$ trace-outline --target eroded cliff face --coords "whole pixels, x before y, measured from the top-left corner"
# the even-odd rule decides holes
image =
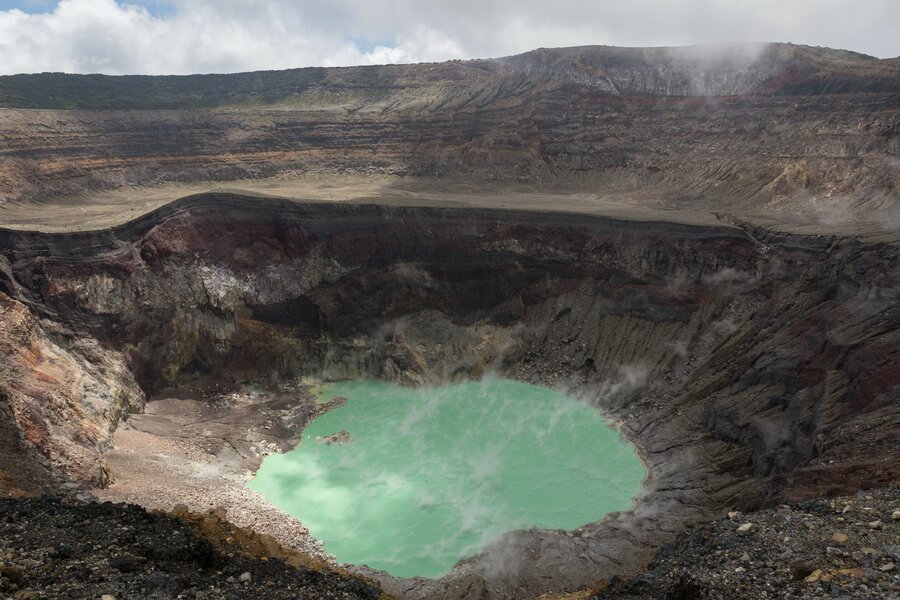
[[[516,532],[461,565],[442,582],[406,582],[396,589],[426,597],[473,580],[506,593],[570,589],[640,567],[674,530],[722,511],[884,484],[898,480],[896,433],[900,424],[900,264],[897,247],[829,238],[782,235],[731,226],[700,226],[561,214],[494,210],[299,203],[217,194],[183,199],[113,230],[64,235],[0,232],[4,258],[2,340],[14,361],[1,372],[3,389],[30,444],[73,478],[97,477],[78,470],[86,455],[97,456],[124,411],[139,409],[142,396],[203,375],[248,382],[313,374],[335,377],[380,377],[416,384],[497,371],[538,383],[572,388],[616,418],[639,447],[650,471],[646,491],[633,513],[581,528],[575,537],[559,532]],[[77,419],[58,425],[58,411]]]
[[[33,492],[48,484],[52,475],[62,475],[79,482],[100,486],[108,484],[108,473],[99,459],[102,452],[110,447],[112,433],[129,411],[138,411],[143,405],[144,397],[121,354],[104,348],[93,338],[83,333],[76,334],[57,323],[41,322],[22,303],[0,294],[0,355],[4,356],[0,369],[0,409],[9,420],[3,424],[7,444],[18,438],[26,442],[3,456],[4,476],[13,480],[20,489]],[[56,469],[56,474],[43,469],[49,464]]]
[[[193,373],[212,371],[250,377],[327,372],[335,376],[390,375],[411,383],[479,373],[486,367],[507,368],[580,327],[591,337],[572,340],[583,352],[552,350],[548,355],[571,356],[572,365],[540,363],[548,371],[585,371],[609,378],[619,365],[650,352],[648,363],[670,363],[678,348],[658,349],[652,339],[701,329],[719,299],[718,278],[756,278],[756,244],[737,228],[617,221],[571,216],[489,211],[311,204],[303,205],[227,195],[211,195],[177,203],[110,232],[57,236],[12,234],[11,276],[26,302],[57,315],[127,353],[143,386],[152,391]],[[647,329],[628,335],[648,340],[622,354],[600,352],[603,336],[641,322]]]

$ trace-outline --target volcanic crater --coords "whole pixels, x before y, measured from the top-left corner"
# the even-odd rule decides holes
[[[522,597],[586,589],[602,579],[636,574],[680,531],[724,514],[896,484],[900,471],[896,443],[900,422],[900,250],[891,224],[897,192],[883,166],[896,159],[900,78],[896,64],[845,53],[774,45],[761,56],[730,58],[726,70],[746,73],[719,90],[706,54],[636,55],[614,49],[546,51],[502,61],[477,61],[385,71],[403,79],[406,104],[385,108],[361,97],[375,72],[340,69],[303,86],[352,86],[371,110],[338,117],[334,107],[297,108],[320,133],[289,129],[299,156],[281,152],[268,167],[287,178],[229,184],[241,191],[218,189],[208,179],[241,179],[271,152],[257,119],[286,119],[286,107],[258,108],[240,117],[256,143],[243,136],[234,172],[210,177],[215,152],[203,153],[202,135],[178,140],[180,156],[194,155],[195,172],[176,171],[168,147],[123,148],[110,121],[101,133],[92,113],[5,108],[4,122],[22,135],[45,131],[20,124],[66,114],[97,134],[96,144],[73,142],[66,167],[36,150],[6,153],[6,172],[47,174],[47,180],[10,194],[0,235],[0,405],[3,433],[0,473],[8,490],[20,495],[66,490],[81,497],[131,501],[184,514],[215,508],[224,496],[201,491],[213,481],[230,491],[229,517],[300,552],[320,552],[300,525],[287,526],[267,508],[241,512],[250,495],[240,484],[266,454],[294,447],[306,423],[323,409],[310,392],[311,381],[369,378],[417,386],[497,375],[569,392],[600,409],[638,450],[648,474],[633,507],[570,531],[533,529],[509,532],[438,579],[401,579],[360,566],[349,568],[403,597]],[[308,153],[363,178],[365,193],[337,201],[283,192]],[[814,137],[813,116],[825,104],[833,131],[804,159],[765,156],[742,171],[737,165],[753,148],[791,144],[790,131]],[[692,147],[693,156],[651,148],[650,138],[625,140],[628,119],[666,123],[674,145]],[[153,461],[167,456],[175,478],[195,495],[141,490]],[[841,188],[860,218],[823,221],[817,196],[830,185]],[[207,107],[194,122],[173,105],[171,117],[188,127],[231,128],[237,113]],[[153,137],[159,107],[137,108],[135,113],[110,112],[118,124]],[[834,177],[833,137],[842,135],[846,149],[868,139],[868,151]],[[609,139],[584,140],[588,112],[607,121]],[[80,173],[103,146],[121,151],[93,175]],[[361,133],[358,148],[340,150],[334,123]],[[457,102],[449,107],[420,92],[437,81]],[[704,122],[721,125],[728,117],[748,129],[698,133]],[[697,158],[711,151],[709,136],[725,141],[716,166]],[[70,225],[74,208],[86,209],[97,228]],[[773,224],[772,212],[782,211],[796,199],[795,221]],[[535,119],[525,128],[507,120],[524,106]],[[751,131],[766,113],[784,120],[771,130]],[[103,197],[124,178],[135,178],[139,188]],[[658,83],[673,68],[682,68],[682,87]],[[474,86],[492,88],[494,96],[461,102]],[[601,85],[587,65],[603,65],[614,87]],[[317,191],[344,184],[349,176],[330,173]],[[847,133],[845,125],[860,120],[871,125],[869,134]],[[374,189],[404,164],[403,182]],[[865,85],[850,75],[859,62],[871,71]],[[635,157],[640,153],[669,161],[659,168]],[[628,77],[656,64],[654,80]],[[172,199],[191,185],[213,190]],[[518,164],[513,181],[502,180],[507,162]],[[166,86],[155,97],[178,104]],[[498,148],[487,163],[478,162],[492,143]],[[460,133],[443,141],[434,131]],[[65,75],[49,82],[65,90]],[[535,144],[516,141],[524,130]]]

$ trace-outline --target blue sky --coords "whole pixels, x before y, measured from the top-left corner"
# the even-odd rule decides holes
[[[57,3],[55,0],[24,0],[18,1],[0,0],[0,10],[18,9],[30,13],[46,12],[53,9]]]
[[[17,9],[30,14],[37,14],[51,12],[58,5],[58,0],[0,0],[0,10],[6,10]],[[174,13],[172,5],[164,0],[133,0],[128,2],[119,2],[119,4],[131,4],[145,7],[149,12],[155,16],[167,16]]]
[[[785,42],[848,49],[880,57],[900,56],[900,0],[203,0],[0,0],[0,74],[45,71],[166,74],[241,71],[298,67],[433,61],[510,55],[538,48],[598,44],[622,46],[673,46],[722,42]]]

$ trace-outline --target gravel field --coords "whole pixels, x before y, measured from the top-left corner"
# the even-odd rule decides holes
[[[0,597],[21,600],[52,599],[91,599],[114,600],[157,598],[183,598],[213,600],[272,600],[305,598],[328,599],[372,599],[380,597],[381,592],[375,585],[345,574],[290,566],[277,559],[248,557],[238,550],[223,552],[199,535],[197,530],[176,517],[148,512],[138,506],[73,502],[47,497],[24,499],[0,499]]]
[[[812,501],[744,514],[735,513],[682,534],[674,543],[664,546],[648,571],[629,581],[614,581],[594,599],[666,599],[671,600],[787,598],[858,598],[894,600],[900,596],[900,489],[889,489],[861,492],[854,496]]]

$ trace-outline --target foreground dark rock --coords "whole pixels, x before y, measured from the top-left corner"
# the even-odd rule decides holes
[[[106,594],[121,600],[188,598],[215,600],[253,598],[265,600],[308,598],[336,599],[377,599],[382,595],[377,586],[346,574],[290,566],[278,558],[257,559],[244,556],[237,545],[228,552],[218,549],[182,520],[168,515],[151,513],[132,505],[74,503],[43,496],[43,498],[0,499],[0,575],[0,592],[6,597],[52,599],[97,599]]]
[[[45,497],[37,499],[0,500],[0,592],[16,598],[96,598],[108,593],[119,600],[145,598],[269,599],[294,598],[380,598],[380,591],[369,583],[337,573],[289,566],[277,557],[260,560],[243,555],[239,543],[199,536],[195,528],[174,517],[148,513],[136,506],[73,503]],[[900,520],[892,518],[900,506],[900,491],[893,487],[849,496],[795,503],[748,513],[733,513],[686,531],[663,547],[647,571],[633,578],[600,582],[591,600],[726,600],[740,595],[749,598],[884,598],[890,600],[900,597]],[[483,584],[472,578],[451,582],[444,597],[483,598],[488,593]]]
[[[636,600],[640,599],[697,600],[724,600],[732,598],[872,598],[895,599],[900,597],[900,521],[891,519],[900,504],[900,490],[891,488],[842,497],[798,503],[746,514],[734,513],[680,535],[676,541],[663,547],[648,570],[634,579],[603,584],[605,590],[593,596],[593,600]],[[881,526],[869,526],[880,521]]]

